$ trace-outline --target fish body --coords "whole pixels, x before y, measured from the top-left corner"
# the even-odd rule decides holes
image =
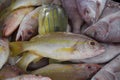
[[[79,13],[76,2],[76,0],[61,0],[62,5],[70,20],[72,27],[74,33],[80,33],[80,30],[83,23],[83,20],[80,14]]]
[[[97,72],[100,68],[100,66],[95,64],[52,64],[48,65],[40,69],[33,71],[32,74],[42,75],[43,76],[47,76],[51,78],[53,80],[87,80],[88,79]]]
[[[39,11],[41,7],[39,7],[37,8],[26,15],[23,19],[21,23],[17,33],[16,40],[20,40],[20,38],[23,42],[25,40],[29,40],[29,39],[37,34],[38,24],[38,19]]]
[[[116,12],[120,11],[120,3],[110,0],[108,0],[105,6],[105,9],[104,9],[102,14],[100,18],[100,19],[106,16]]]
[[[8,39],[0,39],[0,70],[7,61],[9,56],[9,44],[7,40]]]
[[[16,9],[26,7],[35,6],[39,6],[43,4],[42,0],[17,0],[10,6],[10,10],[12,10],[12,11]],[[52,2],[54,0],[47,0],[43,2],[46,4],[48,4]]]
[[[66,15],[63,9],[63,8],[58,5],[54,5],[50,4],[52,5],[43,5],[39,12],[39,24],[38,33],[42,35],[43,35],[50,32],[65,32],[67,29],[68,20]]]
[[[96,23],[89,27],[84,31],[85,34],[96,39],[97,40],[101,42],[105,42],[109,43],[113,42],[111,43],[115,42],[114,43],[120,42],[120,14],[119,16],[120,12],[119,10],[118,12],[116,12],[105,17],[101,19]]]
[[[107,1],[108,0],[75,0],[77,1],[77,5],[79,12],[86,23],[90,25],[98,21],[98,20],[101,15]]]
[[[6,80],[52,80],[50,78],[41,76],[31,75],[26,75],[28,74],[24,75],[23,75],[11,78],[3,79]]]
[[[27,14],[35,8],[31,7],[28,7],[30,8],[25,8],[19,9],[15,11],[14,11],[8,15],[4,22],[3,26],[4,26],[3,32],[3,36],[7,37],[11,35],[18,27],[21,22],[25,16]]]
[[[42,37],[35,39],[37,40],[22,42],[14,42],[10,43],[10,48],[13,53],[13,55],[16,55],[22,52],[27,51],[32,51],[39,56],[41,56],[55,59],[63,61],[81,59],[89,58],[103,53],[104,51],[104,49],[99,43],[92,39],[87,37],[87,36],[76,34],[71,33],[57,32],[59,33],[55,32],[57,33],[50,33],[42,36]]]
[[[108,63],[99,71],[98,72],[98,73],[94,75],[96,76],[92,76],[94,77],[90,80],[120,80],[120,76],[119,78],[120,74],[120,54],[119,56],[112,60],[112,61]]]

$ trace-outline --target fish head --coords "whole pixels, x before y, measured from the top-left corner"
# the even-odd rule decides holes
[[[105,22],[99,22],[95,24],[94,25],[87,28],[84,32],[85,35],[86,33],[86,35],[95,39],[99,41],[103,41],[102,42],[106,40],[107,40],[107,35],[109,31],[109,24]]]
[[[94,23],[96,20],[96,5],[95,1],[89,0],[82,0],[82,2],[79,0],[81,2],[77,3],[81,5],[77,6],[79,7],[79,12],[84,20],[85,20],[86,23],[90,25]]]
[[[1,69],[3,65],[4,65],[7,60],[9,55],[9,51],[8,40],[3,38],[4,39],[0,39],[0,69]]]
[[[101,68],[101,66],[96,64],[87,64],[83,65],[83,68],[85,68],[85,71],[88,72],[88,75],[92,75],[97,73],[95,72],[98,72]]]
[[[80,52],[80,56],[83,57],[81,59],[89,58],[102,54],[105,50],[103,46],[103,45],[100,44],[96,41],[90,38],[86,39],[85,38],[85,42],[84,40],[82,46],[81,47],[81,42],[78,42],[77,48],[78,52],[79,54]]]

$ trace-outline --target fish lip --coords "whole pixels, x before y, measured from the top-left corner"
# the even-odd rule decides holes
[[[101,46],[103,47],[101,47],[94,52],[98,54],[95,55],[99,55],[104,53],[105,51],[105,47]]]

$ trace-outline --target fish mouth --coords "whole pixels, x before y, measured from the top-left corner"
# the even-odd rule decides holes
[[[96,55],[96,56],[104,53],[105,51],[105,47],[101,46],[100,48],[95,51]]]

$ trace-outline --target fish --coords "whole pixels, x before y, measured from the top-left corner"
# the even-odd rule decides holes
[[[103,43],[105,44],[101,43],[104,47],[105,48],[105,52],[104,53],[94,57],[81,60],[78,60],[78,62],[82,61],[80,62],[91,63],[98,63],[96,64],[101,63],[106,63],[113,59],[117,56],[120,55],[120,45],[118,44],[109,44]]]
[[[91,80],[120,80],[120,76],[119,78],[120,74],[120,55],[118,56],[114,59],[108,63],[101,69],[99,69],[101,70],[96,73],[98,74],[95,74]]]
[[[26,41],[12,42],[9,44],[11,52],[12,52],[11,56],[16,56],[25,51],[31,51],[35,54],[39,56],[41,56],[54,59],[62,61],[69,61],[73,60],[89,58],[95,56],[96,56],[103,53],[105,51],[103,46],[102,46],[96,41],[88,37],[81,34],[82,35],[78,34],[62,32],[52,32],[54,33],[49,33],[40,37],[35,40],[31,41]]]
[[[53,80],[87,80],[88,79],[98,71],[101,67],[100,65],[94,64],[50,64],[46,66],[37,70],[31,72],[31,74],[42,75],[43,76],[47,76],[51,78]]]
[[[21,40],[21,41],[30,40],[33,36],[37,35],[38,30],[37,32],[38,29],[38,20],[39,10],[42,8],[40,7],[37,8],[26,15],[23,19],[19,27],[16,37],[16,41]]]
[[[10,14],[8,15],[3,24],[4,28],[3,26],[3,36],[7,37],[11,35],[18,27],[21,22],[25,16],[27,14],[33,10],[35,8],[32,7],[28,7],[30,8],[25,8],[19,9],[15,11],[14,11]]]
[[[61,0],[61,3],[65,11],[68,16],[69,20],[70,20],[69,23],[71,23],[72,31],[74,33],[80,33],[80,30],[83,23],[83,20],[80,14],[79,13],[76,2],[76,0]]]
[[[6,80],[52,80],[48,77],[44,77],[39,75],[39,76],[27,74],[25,74],[23,75],[11,78],[3,79]]]
[[[9,49],[9,45],[8,40],[4,38],[0,38],[0,70],[2,68],[7,61],[9,56],[9,51],[10,53]]]
[[[116,2],[112,0],[108,0],[105,6],[105,10],[104,8],[102,15],[100,16],[100,20],[101,19],[106,16],[116,12],[120,11],[120,3]]]
[[[25,72],[21,69],[14,65],[5,64],[4,66],[0,71],[0,80],[5,80],[3,79],[19,76],[17,75],[25,74]]]
[[[85,28],[84,34],[97,40],[101,42],[112,43],[119,43],[120,41],[120,14],[119,16],[120,12],[119,10],[118,12],[116,12],[105,17],[101,19],[96,23],[86,29]]]
[[[29,7],[34,6],[39,6],[43,4],[48,4],[52,3],[53,0],[45,0],[47,1],[39,0],[16,0],[10,7],[10,8],[11,11],[15,10],[19,8]]]
[[[76,0],[77,5],[78,9],[79,12],[82,17],[87,24],[90,25],[95,24],[93,23],[97,22],[103,11],[106,3],[108,1],[106,0]]]

